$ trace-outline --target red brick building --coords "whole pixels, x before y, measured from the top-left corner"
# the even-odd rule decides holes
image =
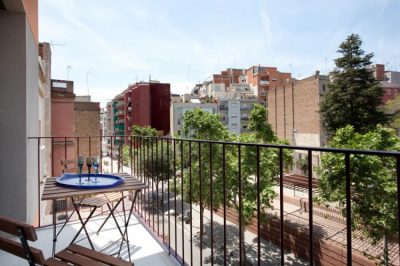
[[[52,167],[52,176],[60,175],[62,170],[61,160],[65,158],[75,158],[74,139],[63,139],[66,137],[74,136],[74,101],[75,95],[73,91],[73,81],[59,80],[51,80],[51,137],[61,137],[59,138],[55,138],[52,145],[53,158]]]
[[[166,83],[150,82],[141,82],[130,85],[119,97],[123,99],[123,103],[118,106],[123,106],[123,112],[121,112],[121,117],[123,114],[124,130],[124,135],[131,135],[131,129],[134,124],[142,127],[149,126],[156,129],[162,135],[167,135],[170,130],[170,124],[169,120],[170,116],[170,84]]]
[[[382,64],[376,64],[372,66],[372,68],[375,79],[379,81],[381,86],[384,90],[383,103],[385,103],[390,100],[394,99],[396,96],[400,95],[400,72],[394,71],[385,71],[385,66]]]
[[[254,93],[258,98],[259,102],[263,103],[267,103],[268,97],[268,92],[271,88],[275,88],[282,85],[284,83],[290,81],[291,77],[291,73],[279,72],[276,67],[253,66],[246,70],[246,76],[247,82],[250,86],[254,92]]]

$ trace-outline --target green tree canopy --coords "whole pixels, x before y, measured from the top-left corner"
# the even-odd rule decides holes
[[[390,124],[390,126],[398,130],[399,128],[400,130],[400,95],[395,98],[396,99],[390,100],[385,104],[385,105],[384,109],[386,113],[392,116],[391,126]]]
[[[267,121],[267,109],[263,106],[259,104],[255,104],[252,109],[250,113],[250,118],[248,126],[248,129],[254,132],[255,135],[258,140],[262,140],[265,142],[272,142],[277,140],[277,138],[274,133],[271,126]]]
[[[192,111],[188,111],[184,113],[183,118],[182,136],[187,138],[191,138],[209,140],[225,140],[229,138],[229,132],[225,127],[220,121],[219,115],[209,113],[198,108],[197,108]]]
[[[365,133],[375,128],[377,124],[386,124],[389,118],[378,108],[382,103],[383,90],[373,76],[371,71],[368,67],[371,63],[373,53],[365,54],[361,47],[362,41],[359,35],[355,34],[351,34],[339,47],[338,52],[343,55],[335,60],[336,68],[331,74],[333,81],[328,85],[329,90],[325,94],[321,102],[320,109],[324,124],[329,133],[334,134],[336,130],[351,124],[356,132]]]
[[[396,171],[396,163],[395,159],[391,157],[387,157],[357,154],[350,156],[351,181],[352,219],[353,225],[361,229],[364,233],[375,241],[379,240],[385,235],[392,235],[398,232],[397,194]],[[330,146],[336,148],[341,148],[365,150],[400,150],[400,141],[396,136],[392,130],[378,126],[376,129],[364,134],[357,133],[354,127],[347,126],[338,130],[330,142]],[[346,180],[345,174],[346,172],[344,154],[332,153],[325,153],[321,158],[321,166],[317,169],[320,179],[320,193],[322,200],[330,202],[338,202],[344,207],[346,200],[345,186]],[[345,212],[345,206],[342,211]]]

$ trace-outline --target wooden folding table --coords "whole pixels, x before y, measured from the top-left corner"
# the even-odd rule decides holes
[[[72,202],[74,202],[73,197],[100,194],[112,192],[116,192],[133,191],[134,195],[127,219],[124,224],[125,228],[124,227],[123,239],[125,236],[128,240],[127,229],[132,213],[134,204],[138,193],[143,189],[149,187],[144,183],[128,174],[124,173],[116,173],[113,175],[117,175],[124,178],[124,182],[117,186],[109,188],[89,189],[73,188],[61,186],[56,184],[56,177],[47,178],[43,191],[42,200],[51,200],[53,203],[53,251],[52,253],[54,257],[56,247],[57,237],[60,232],[64,226],[60,230],[58,234],[56,231],[56,200],[59,199],[71,198]],[[82,225],[82,229],[84,229],[87,236],[88,236],[85,226],[80,218]],[[76,209],[76,205],[74,204],[75,209],[80,217],[79,211]],[[129,251],[129,243],[127,243],[128,249]],[[122,239],[121,245],[124,240]],[[68,222],[68,218],[66,222]]]

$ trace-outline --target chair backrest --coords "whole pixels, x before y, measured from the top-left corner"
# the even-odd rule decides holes
[[[61,160],[61,165],[65,167],[63,168],[62,172],[65,173],[77,173],[79,169],[78,169],[77,165],[77,161],[75,160]]]
[[[32,265],[38,264],[43,265],[45,260],[42,251],[38,249],[29,246],[27,240],[33,241],[37,241],[37,236],[35,230],[33,226],[7,217],[0,216],[0,231],[19,237],[19,241],[0,236],[0,249],[17,256],[28,260],[29,264]]]

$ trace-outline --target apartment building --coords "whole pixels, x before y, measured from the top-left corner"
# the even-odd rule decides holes
[[[315,75],[299,80],[295,80],[284,82],[278,86],[269,90],[268,97],[269,108],[268,109],[268,121],[279,138],[288,140],[292,145],[309,146],[315,146],[317,147],[326,145],[326,135],[322,126],[322,122],[319,112],[319,106],[321,98],[327,88],[329,81],[329,77],[324,75],[320,75],[319,71],[316,71]]]
[[[172,103],[170,109],[170,132],[171,136],[176,137],[180,135],[182,129],[183,123],[183,117],[185,113],[185,112],[194,110],[195,109],[201,109],[202,111],[214,114],[218,113],[218,105],[215,103],[197,103],[183,102],[181,103]]]
[[[291,80],[291,73],[286,73],[278,71],[276,67],[256,66],[252,66],[246,70],[246,83],[249,84],[251,91],[257,96],[260,103],[267,106],[268,96],[268,92],[269,90],[279,86],[284,83]]]
[[[51,48],[49,43],[39,43],[39,57],[40,55],[39,64],[39,129],[40,131],[39,136],[43,136],[47,137],[51,136]],[[42,158],[41,163],[41,168],[40,177],[43,178],[51,175],[51,164],[51,139],[42,139],[41,142],[40,157]]]
[[[52,79],[51,82],[51,136],[55,137],[52,144],[53,153],[52,170],[52,176],[60,175],[62,172],[61,160],[68,158],[72,159],[75,158],[75,139],[65,139],[64,136],[74,136],[74,106],[75,96],[73,87],[74,85],[73,81],[59,80]]]
[[[99,138],[93,136],[101,136],[100,123],[100,102],[92,102],[90,96],[76,96],[74,102],[73,124],[74,128],[74,132],[73,136],[80,137],[79,146],[77,144],[75,139],[75,155],[92,156],[99,156],[102,148]],[[88,137],[94,137],[89,139]]]
[[[221,118],[221,122],[226,126],[229,131],[237,135],[243,133],[248,132],[248,124],[250,116],[251,109],[253,108],[254,104],[258,103],[257,98],[251,95],[245,95],[235,92],[237,93],[227,93],[224,95],[220,94],[217,98],[218,106],[218,112]]]
[[[131,130],[133,125],[137,125],[142,127],[147,126],[153,127],[158,131],[159,135],[165,135],[169,133],[170,129],[169,115],[171,98],[170,89],[170,84],[153,81],[149,82],[141,82],[129,85],[128,88],[114,98],[111,102],[107,104],[107,110],[109,123],[104,124],[108,127],[105,131],[114,136],[126,136],[121,138],[116,137],[113,142],[113,153],[118,154],[121,145],[130,141]],[[111,143],[108,143],[109,150],[111,147]]]
[[[388,101],[393,99],[399,95],[400,95],[400,72],[396,71],[385,71],[385,65],[381,64],[375,64],[370,67],[372,68],[375,79],[379,81],[380,85],[384,90],[383,102],[385,103]]]
[[[165,135],[169,133],[170,129],[169,117],[171,96],[170,91],[170,84],[166,83],[152,82],[145,83],[141,82],[129,86],[128,90],[125,94],[124,99],[126,113],[125,120],[125,134],[130,136],[132,125],[145,126],[149,126],[156,129],[160,135]]]

